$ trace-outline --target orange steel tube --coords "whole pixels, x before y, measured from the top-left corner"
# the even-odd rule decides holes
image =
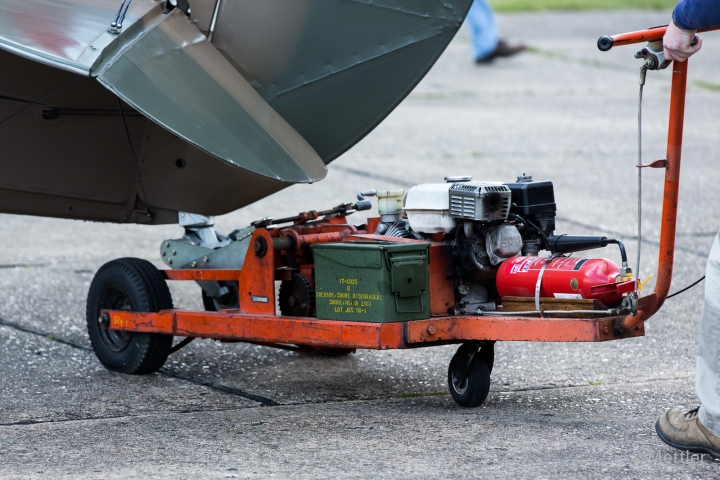
[[[146,332],[234,341],[292,344],[321,347],[375,349],[401,349],[436,344],[483,340],[560,342],[600,342],[645,335],[642,326],[627,332],[618,332],[613,327],[613,322],[622,317],[606,317],[597,319],[465,316],[447,316],[407,322],[376,323],[321,320],[311,317],[289,317],[266,314],[245,314],[238,310],[225,310],[217,312],[196,312],[177,310],[167,310],[156,313],[105,311],[110,320],[108,328],[115,330]]]
[[[688,61],[672,63],[672,80],[667,148],[667,164],[665,174],[665,178],[657,278],[654,292],[656,296],[655,300],[639,310],[635,316],[627,316],[622,322],[621,326],[623,330],[629,330],[637,327],[660,309],[668,294],[672,280],[678,200],[685,101]]]
[[[185,269],[181,269],[177,270],[161,270],[161,272],[167,280],[180,281],[238,281],[240,274],[240,270],[221,270],[199,269],[195,270]]]
[[[612,46],[619,46],[647,42],[657,41],[662,39],[667,29],[667,26],[662,26],[645,30],[626,33],[611,36],[612,42]],[[699,33],[711,31],[720,30],[720,26],[716,26],[711,28],[697,30]]]

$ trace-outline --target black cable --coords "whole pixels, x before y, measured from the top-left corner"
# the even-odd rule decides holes
[[[127,12],[132,1],[133,0],[128,0],[124,10],[120,19],[116,26],[117,26],[118,29],[122,28],[122,25],[125,19]]]
[[[550,243],[548,238],[542,230],[533,223],[516,214],[510,213],[509,216],[513,218],[517,219],[526,224],[529,225],[537,231],[542,237],[545,242],[545,246],[548,248],[550,247]]]
[[[0,100],[3,100],[14,101],[28,104],[32,103],[32,101],[4,95],[0,95]]]
[[[52,95],[74,81],[80,77],[76,76],[70,80],[46,94],[29,104],[7,117],[0,122],[0,126],[1,125],[27,109],[31,107],[40,102],[46,98]]]
[[[123,7],[125,6],[126,0],[123,0],[121,4],[114,20],[111,24],[111,27],[114,28],[116,27],[120,20],[120,17],[122,13]]]
[[[685,292],[686,291],[695,286],[705,279],[705,275],[698,280],[692,284],[684,288],[679,291],[667,296],[666,299],[668,299],[678,295]]]
[[[626,264],[628,260],[626,250],[624,245],[623,242],[617,239],[608,239],[606,244],[615,244],[619,247],[621,255],[622,262]]]
[[[139,181],[142,195],[142,199],[145,203],[147,216],[150,217],[151,213],[143,181],[138,162],[132,142],[124,111],[119,97],[115,97],[117,98],[118,105],[126,134],[134,165],[136,172],[137,180]]]
[[[188,337],[181,341],[170,349],[169,354],[175,353],[176,352],[186,346],[193,341],[197,337]]]

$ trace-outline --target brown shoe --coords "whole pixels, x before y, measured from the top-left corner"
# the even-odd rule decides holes
[[[688,451],[695,453],[707,453],[717,459],[720,459],[720,439],[708,431],[700,422],[698,416],[699,407],[695,409],[685,412],[678,408],[670,410],[663,415],[656,423],[656,430],[660,439],[669,445],[675,448]]]
[[[526,46],[521,44],[515,45],[510,45],[505,39],[500,39],[495,50],[486,56],[476,60],[477,64],[487,63],[491,62],[494,58],[499,57],[509,57],[521,52],[525,50]]]

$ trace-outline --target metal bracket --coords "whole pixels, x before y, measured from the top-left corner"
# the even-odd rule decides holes
[[[672,61],[665,59],[663,48],[662,40],[649,42],[646,47],[635,53],[635,58],[641,59],[645,59],[645,64],[649,70],[661,70],[667,68]]]
[[[667,159],[661,159],[652,162],[648,164],[639,164],[635,166],[638,168],[666,168],[670,165]]]

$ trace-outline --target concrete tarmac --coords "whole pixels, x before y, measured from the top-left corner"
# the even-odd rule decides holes
[[[0,478],[322,478],[720,478],[720,461],[689,459],[662,444],[654,432],[655,421],[668,407],[695,407],[694,376],[697,329],[703,298],[702,285],[670,300],[648,324],[645,337],[601,344],[553,344],[514,342],[498,343],[490,395],[484,405],[472,410],[457,407],[447,391],[447,365],[456,348],[449,346],[406,351],[361,351],[347,357],[321,357],[251,345],[199,340],[173,355],[159,374],[129,377],[104,370],[91,351],[85,328],[85,299],[94,272],[107,261],[130,255],[159,263],[160,241],[182,235],[178,226],[143,227],[0,215]],[[595,48],[597,37],[667,23],[669,13],[624,11],[498,15],[503,36],[529,44],[529,52],[479,67],[472,62],[468,32],[464,28],[422,83],[375,131],[330,166],[328,178],[316,184],[296,186],[217,220],[218,229],[225,233],[265,216],[279,217],[349,201],[363,188],[406,188],[420,182],[441,182],[445,175],[471,174],[478,180],[511,181],[523,173],[555,182],[559,233],[600,234],[622,238],[635,259],[638,64],[632,46],[601,53]],[[705,34],[704,50],[690,62],[674,292],[703,276],[707,253],[720,224],[716,167],[720,142],[716,119],[720,110],[720,34]],[[643,136],[646,161],[665,157],[670,70],[649,73],[645,91]],[[655,273],[663,172],[645,171],[642,276]],[[176,307],[201,309],[199,288],[191,284],[171,284]],[[618,260],[615,249],[593,253]]]

